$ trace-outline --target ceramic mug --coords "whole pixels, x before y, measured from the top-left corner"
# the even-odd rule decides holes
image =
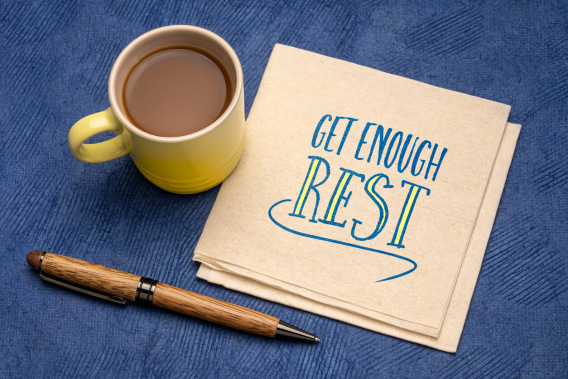
[[[237,55],[227,42],[212,32],[195,26],[175,25],[163,27],[147,32],[133,41],[120,53],[111,70],[108,87],[110,106],[107,110],[87,116],[73,125],[69,132],[68,139],[70,148],[75,157],[82,161],[92,163],[108,161],[129,154],[139,170],[146,178],[159,187],[170,192],[184,194],[201,192],[216,186],[229,176],[239,161],[243,149],[245,120],[244,111],[243,74]],[[233,84],[233,97],[227,109],[210,125],[194,133],[178,137],[166,137],[150,134],[137,127],[126,117],[122,97],[123,86],[132,67],[150,53],[167,47],[184,45],[195,47],[211,53],[227,68]],[[103,142],[89,144],[85,143],[89,138],[109,130],[119,135]]]

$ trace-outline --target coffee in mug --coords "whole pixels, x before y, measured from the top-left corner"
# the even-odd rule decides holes
[[[109,91],[110,109],[82,118],[70,129],[68,138],[71,151],[80,160],[93,163],[103,162],[129,154],[139,170],[147,179],[161,188],[174,193],[186,194],[204,191],[221,183],[233,170],[239,161],[244,145],[244,102],[242,69],[238,57],[228,43],[212,32],[198,27],[185,25],[174,25],[155,29],[137,38],[122,51],[114,63],[109,79]],[[85,142],[96,134],[113,131],[117,136],[106,141],[90,144]]]
[[[214,122],[227,109],[232,97],[232,83],[228,71],[216,57],[203,50],[187,46],[176,46],[153,52],[136,64],[132,69],[125,82],[122,98],[126,115],[131,122],[140,129],[157,136],[176,137],[190,134],[199,131]]]

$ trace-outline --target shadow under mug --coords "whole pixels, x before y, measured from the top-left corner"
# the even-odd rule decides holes
[[[174,25],[159,28],[145,33],[133,41],[120,53],[111,70],[108,87],[110,106],[107,110],[87,116],[77,122],[69,131],[68,140],[71,151],[78,160],[91,163],[104,162],[129,154],[140,172],[149,180],[160,188],[173,193],[186,194],[201,192],[216,186],[229,176],[238,163],[243,150],[245,125],[243,81],[242,69],[237,55],[227,42],[212,32],[198,27],[185,25]],[[132,67],[144,57],[153,52],[166,47],[189,45],[210,52],[227,68],[233,84],[233,97],[228,107],[220,117],[204,129],[188,135],[177,137],[163,137],[150,134],[133,125],[125,114],[121,100],[123,85]],[[89,144],[85,143],[89,138],[107,131],[115,132],[117,136],[103,142]]]

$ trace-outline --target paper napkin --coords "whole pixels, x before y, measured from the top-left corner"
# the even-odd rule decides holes
[[[202,263],[198,276],[214,283],[388,334],[448,351],[456,349],[520,127],[506,123],[510,106],[433,86],[287,46],[275,45],[247,122],[245,151],[236,170],[223,184],[194,254],[194,259]]]

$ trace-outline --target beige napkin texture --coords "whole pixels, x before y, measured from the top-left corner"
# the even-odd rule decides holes
[[[254,295],[446,351],[456,350],[519,132],[520,126],[506,123],[510,106],[437,87],[291,47],[276,44],[268,64],[247,122],[245,151],[237,168],[222,186],[194,254],[194,259],[202,263],[198,276],[211,282]]]

